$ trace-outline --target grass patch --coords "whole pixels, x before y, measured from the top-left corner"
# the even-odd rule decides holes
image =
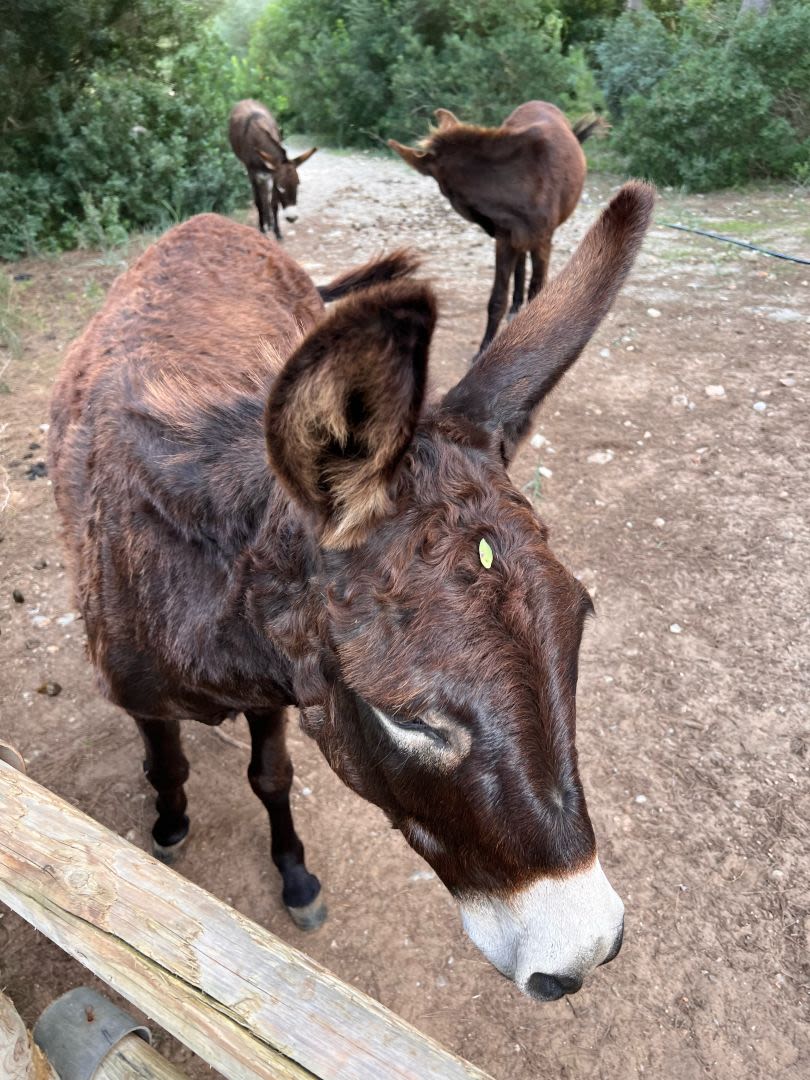
[[[23,319],[15,298],[16,289],[12,277],[5,271],[0,277],[0,370],[4,369],[9,359],[18,357],[21,350],[21,334],[23,323]]]
[[[735,219],[720,221],[701,222],[698,227],[718,233],[740,238],[755,237],[763,232],[763,227],[768,224],[761,219],[755,219]]]

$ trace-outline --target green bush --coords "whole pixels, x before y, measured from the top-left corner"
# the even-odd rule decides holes
[[[248,53],[251,79],[242,89],[262,97],[286,124],[318,133],[341,144],[373,142],[386,137],[411,138],[423,134],[434,109],[439,105],[458,111],[463,118],[486,124],[499,123],[518,103],[535,97],[550,100],[571,111],[587,111],[601,97],[581,50],[564,53],[561,40],[563,22],[551,1],[512,0],[504,18],[504,4],[495,0],[281,0],[269,6],[256,25]]]
[[[669,32],[661,20],[648,10],[625,12],[612,23],[602,39],[592,47],[599,70],[599,82],[613,121],[621,121],[626,101],[636,94],[647,95],[677,61],[678,40],[675,34]]]
[[[664,77],[648,98],[634,97],[629,100],[619,141],[632,171],[664,183],[698,191],[731,186],[760,176],[789,176],[798,150],[788,121],[773,114],[773,97],[751,67],[728,55],[726,48],[717,47],[692,55],[678,65],[677,72]]]
[[[230,49],[197,18],[209,9],[199,3],[144,0],[127,6],[129,31],[161,32],[162,41],[115,44],[127,35],[117,23],[90,46],[81,35],[64,43],[68,55],[41,57],[33,40],[16,57],[18,79],[27,80],[32,98],[27,108],[18,99],[10,103],[17,111],[0,148],[0,257],[10,259],[31,251],[119,242],[131,228],[161,227],[203,210],[227,210],[244,199],[244,182],[226,139],[227,116],[234,94]],[[155,22],[132,25],[133,8],[153,14]],[[43,69],[33,75],[25,64],[42,61]],[[8,62],[0,61],[0,75]]]
[[[663,183],[701,191],[730,186],[765,177],[803,176],[810,158],[810,8],[801,0],[783,0],[764,17],[750,11],[739,15],[736,4],[717,5],[710,11],[700,8],[684,9],[675,32],[668,31],[656,16],[646,13],[621,15],[596,51],[601,69],[601,83],[606,97],[621,121],[616,141],[630,171]]]

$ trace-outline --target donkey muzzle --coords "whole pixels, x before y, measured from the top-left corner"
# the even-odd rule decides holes
[[[500,972],[514,981],[522,992],[535,1000],[551,1001],[579,991],[586,976],[596,967],[613,959],[620,949],[623,935],[624,906],[596,860],[587,869],[559,878],[542,878],[505,896],[477,895],[463,898],[460,904],[464,928],[471,940]]]

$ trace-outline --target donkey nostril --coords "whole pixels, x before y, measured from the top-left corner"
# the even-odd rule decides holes
[[[527,990],[530,995],[538,1000],[547,1001],[557,1000],[568,994],[576,993],[582,987],[582,980],[578,978],[569,976],[553,976],[541,973],[533,973],[527,981]]]

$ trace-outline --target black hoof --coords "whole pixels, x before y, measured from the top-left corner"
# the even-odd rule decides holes
[[[320,892],[310,904],[300,907],[286,906],[287,911],[297,927],[303,931],[311,931],[319,928],[324,922],[327,916],[327,907]]]
[[[185,843],[189,833],[189,818],[185,815],[181,827],[171,833],[163,834],[158,832],[157,823],[153,830],[152,837],[152,853],[155,858],[167,864],[175,863],[181,849]]]

